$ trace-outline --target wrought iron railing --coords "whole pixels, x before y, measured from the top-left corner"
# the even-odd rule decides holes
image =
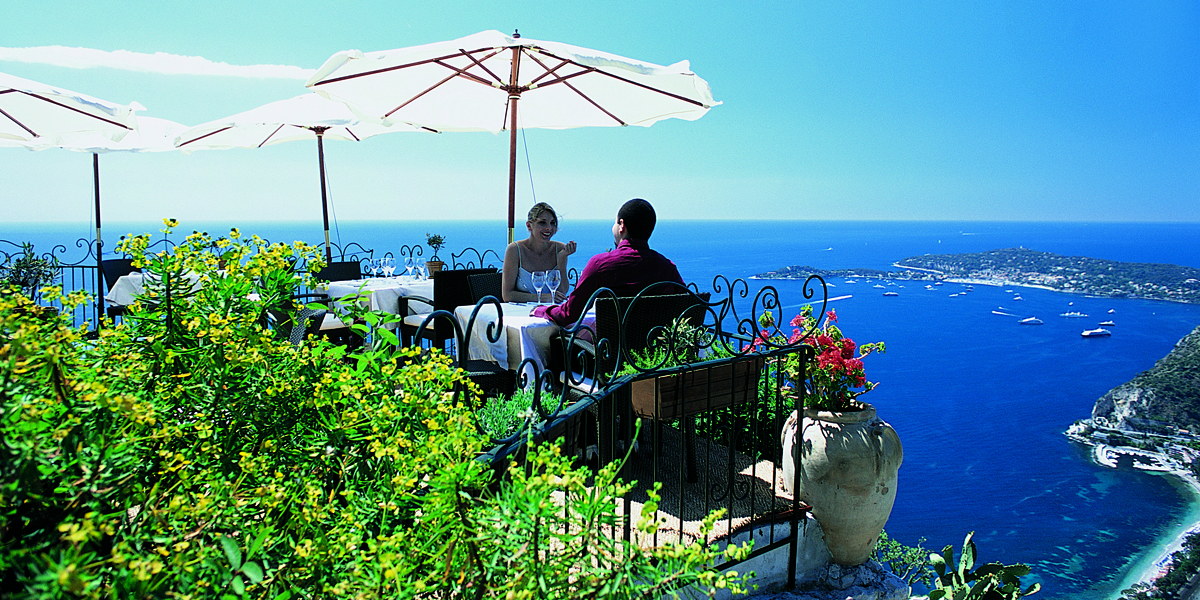
[[[633,528],[638,509],[647,501],[646,484],[617,499],[619,513],[627,516],[618,527],[605,533],[656,546],[672,541],[725,543],[753,527],[760,537],[747,559],[788,547],[790,584],[794,584],[799,525],[804,519],[799,498],[781,488],[782,464],[780,433],[789,414],[802,408],[805,382],[786,381],[781,363],[792,358],[802,365],[815,359],[809,331],[798,337],[783,334],[774,322],[763,332],[756,322],[756,315],[782,307],[774,287],[764,287],[751,298],[747,282],[718,276],[709,293],[672,284],[658,284],[627,300],[604,288],[589,298],[588,308],[597,308],[596,318],[565,329],[557,340],[563,361],[544,370],[533,359],[524,360],[517,371],[517,387],[534,386],[533,413],[519,427],[497,438],[480,427],[480,434],[489,437],[493,447],[482,458],[502,474],[511,460],[521,460],[527,443],[562,443],[583,460],[603,464],[630,454],[622,470],[623,479],[662,483],[658,510],[666,525],[645,538]],[[672,322],[685,313],[693,318],[699,344],[689,349],[699,362],[674,365],[667,359],[679,350],[679,337],[671,337]],[[466,368],[466,350],[482,305],[500,303],[491,297],[483,299],[465,325],[447,311],[436,311],[428,317],[453,322],[460,366]],[[825,315],[825,282],[814,275],[804,284],[804,298],[820,305],[819,315]],[[725,508],[725,514],[711,534],[699,534],[699,523],[711,510]],[[673,304],[680,311],[648,318],[639,311]],[[487,328],[488,339],[497,343],[503,323],[503,314]],[[618,306],[602,317],[605,302]],[[739,312],[748,303],[749,313]]]

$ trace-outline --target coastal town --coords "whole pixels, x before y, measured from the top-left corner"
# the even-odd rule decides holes
[[[906,258],[893,264],[896,270],[858,269],[821,270],[806,266],[791,266],[755,275],[754,279],[801,279],[813,274],[829,277],[864,277],[901,280],[942,281],[1010,286],[1017,285],[1099,297],[1135,298],[1193,303],[1200,302],[1200,269],[1176,265],[1152,263],[1132,263],[1082,257],[1070,257],[1023,248],[1010,248],[976,253],[956,254],[931,254]]]

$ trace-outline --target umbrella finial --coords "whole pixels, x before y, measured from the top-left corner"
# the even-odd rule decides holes
[[[519,30],[515,29],[514,30],[514,34],[511,36],[515,39],[520,39],[521,35],[519,34]]]

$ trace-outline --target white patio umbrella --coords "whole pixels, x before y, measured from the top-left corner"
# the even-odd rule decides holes
[[[186,153],[201,149],[253,148],[291,141],[316,139],[317,143],[321,189],[322,211],[327,262],[331,260],[328,207],[323,148],[323,139],[358,141],[383,133],[419,130],[405,123],[391,124],[365,121],[349,109],[344,103],[332,101],[316,94],[310,93],[270,103],[251,110],[196,126],[180,133],[175,140],[175,145]]]
[[[526,39],[491,30],[455,40],[380,52],[343,51],[333,55],[305,85],[324,96],[344,102],[368,118],[419,125],[442,131],[510,131],[510,156],[508,214],[509,242],[514,238],[517,128],[559,129],[598,126],[649,126],[668,117],[695,121],[716,105],[707,82],[692,73],[686,60],[667,67],[557,42]]]
[[[126,106],[7,74],[0,72],[0,141],[9,146],[25,142],[54,145],[66,143],[81,137],[97,134],[117,141],[136,127],[134,112],[145,108],[135,102]]]
[[[102,224],[99,155],[103,153],[116,152],[158,152],[175,150],[174,137],[187,127],[177,122],[151,117],[134,117],[134,128],[115,141],[102,132],[76,133],[53,143],[48,139],[40,137],[22,144],[30,150],[43,150],[51,148],[59,148],[72,151],[92,153],[93,158],[94,192],[94,210],[96,233],[96,251],[97,269],[98,315],[103,313]]]

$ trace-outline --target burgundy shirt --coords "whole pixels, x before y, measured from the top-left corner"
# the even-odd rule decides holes
[[[591,258],[582,272],[575,288],[562,304],[536,307],[532,315],[549,319],[561,326],[567,326],[575,322],[581,317],[592,294],[600,288],[609,288],[619,296],[633,296],[651,284],[664,281],[684,284],[675,264],[659,253],[649,248],[646,240],[625,239],[620,242],[614,250],[596,255]]]

